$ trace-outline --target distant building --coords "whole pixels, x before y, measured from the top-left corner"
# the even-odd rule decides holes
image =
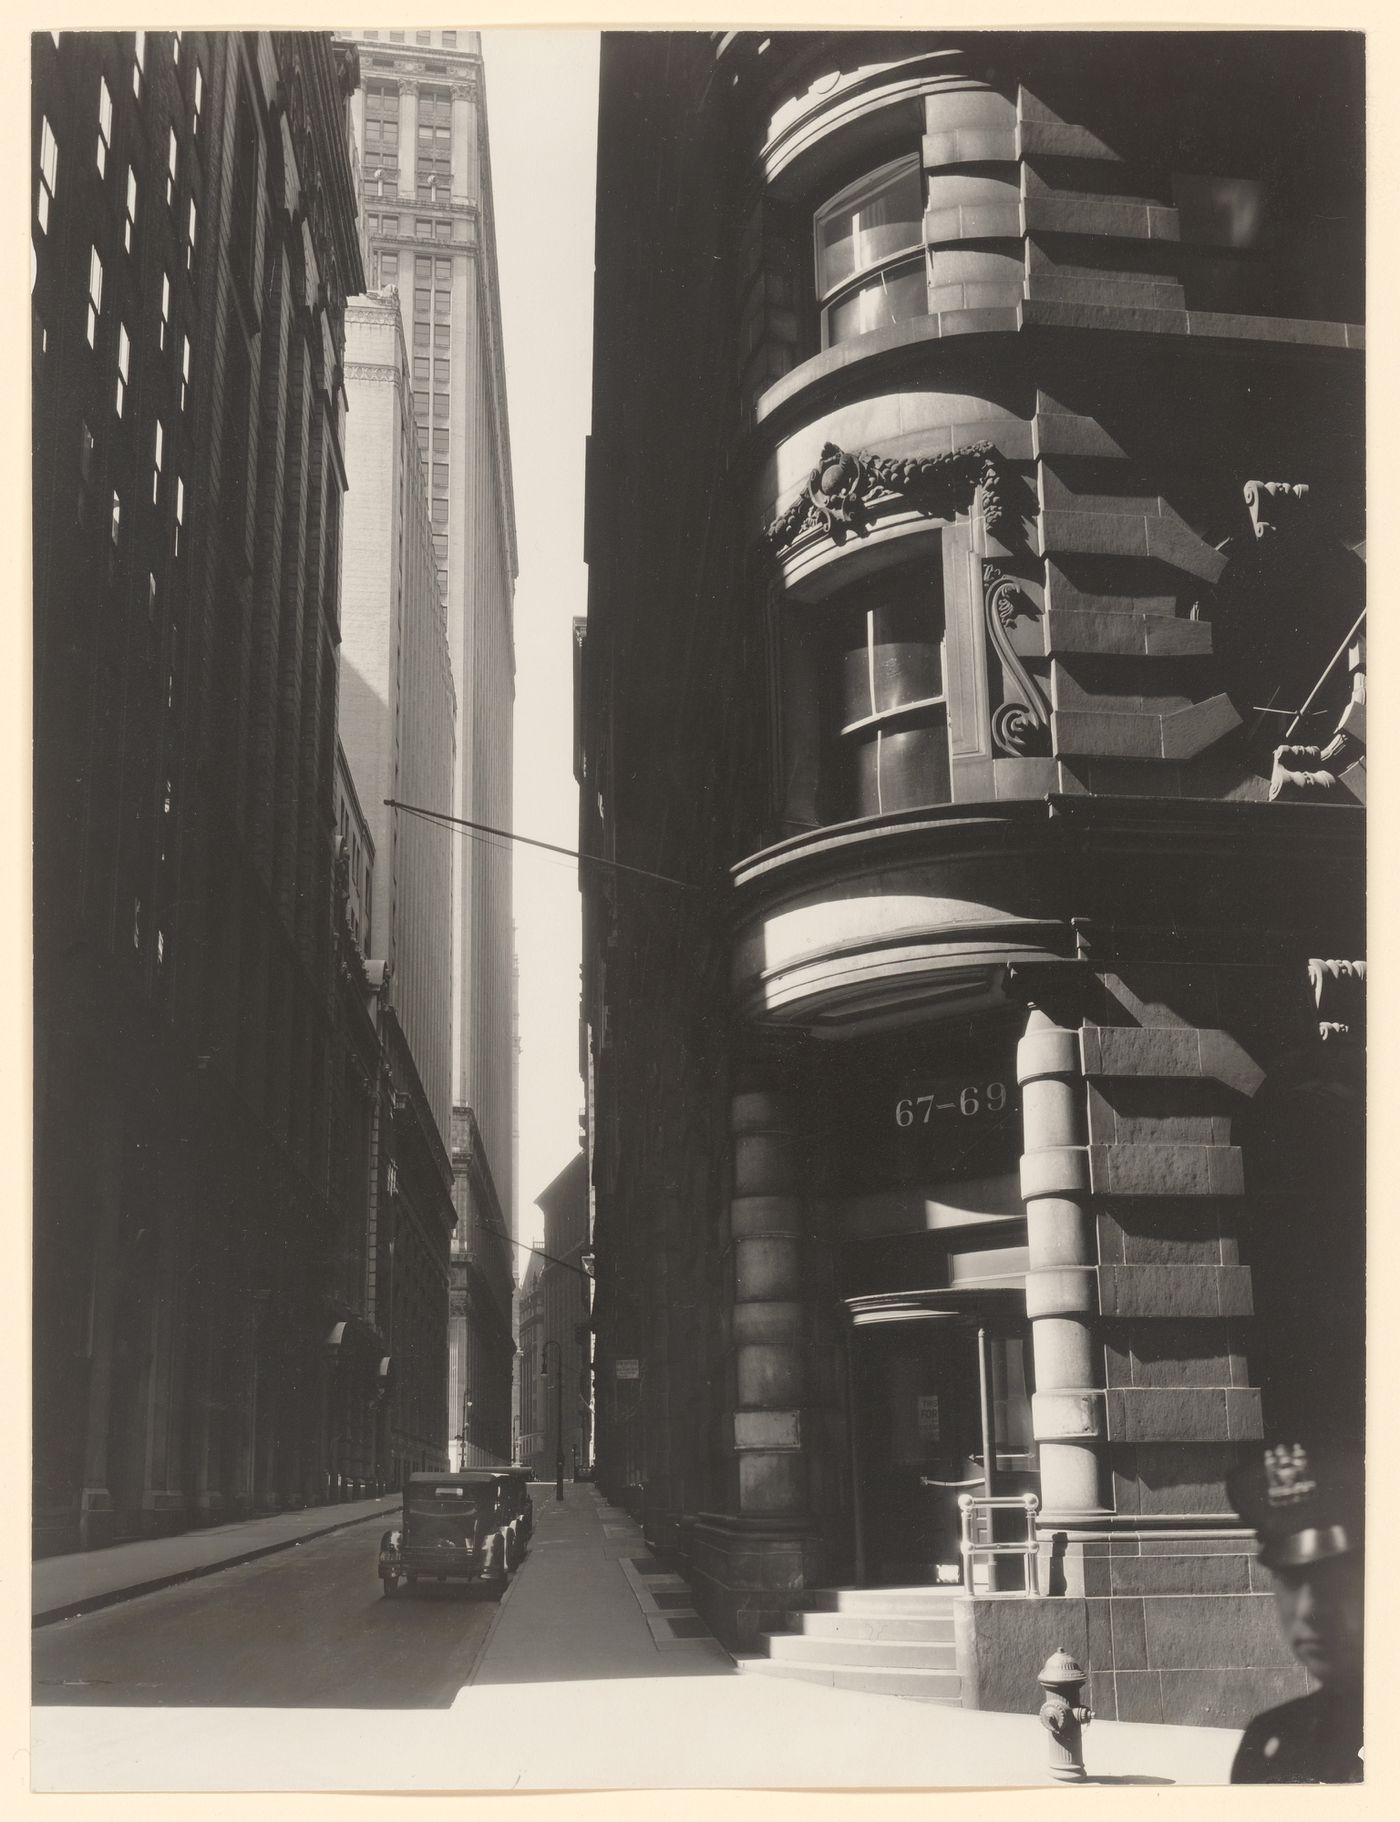
[[[335,990],[332,1013],[334,1092],[328,1150],[333,1228],[329,1259],[329,1308],[324,1350],[326,1364],[327,1492],[332,1499],[350,1499],[397,1484],[392,1462],[391,1425],[395,1376],[389,1313],[379,1297],[390,1282],[380,1266],[386,1135],[391,1116],[392,1078],[381,1045],[381,1007],[385,965],[369,962],[376,848],[342,749],[337,740],[335,825],[339,835],[334,872],[335,924]]]
[[[1062,1642],[1086,1669],[1099,1716],[1230,1725],[1304,1688],[1224,1483],[1239,1457],[1307,1433],[1361,1449],[1364,1363],[1364,45],[1359,33],[605,33],[602,54],[579,846],[602,863],[582,869],[595,1239],[599,1479],[687,1569],[696,1605],[729,1645],[758,1652],[826,1587],[914,1589],[904,1638],[936,1614],[942,1663],[899,1682],[987,1708],[1024,1708],[1037,1662]],[[858,1668],[811,1635],[774,1667],[826,1681],[892,1682],[910,1647],[868,1641]],[[1038,1592],[1015,1557],[962,1551],[961,1498],[978,1541],[1033,1548]]]
[[[343,549],[340,735],[379,857],[372,892],[373,959],[383,965],[376,1005],[392,1114],[382,1124],[371,1201],[376,1239],[377,1317],[392,1359],[387,1468],[395,1480],[404,1468],[445,1466],[450,1418],[447,1403],[448,1256],[454,1216],[451,1160],[452,838],[447,829],[389,807],[392,801],[450,813],[454,773],[456,701],[433,548],[426,479],[418,450],[407,353],[397,293],[390,287],[350,301],[346,314],[347,512]]]
[[[353,1242],[331,1172],[331,1135],[367,1118],[371,1093],[345,1067],[364,1032],[337,1035],[336,752],[345,298],[363,288],[346,112],[356,59],[316,32],[39,32],[32,40],[31,292],[34,466],[35,888],[34,1520],[38,1550],[73,1548],[327,1497],[336,1442],[328,1399],[338,1250]]]
[[[554,1479],[559,1461],[569,1477],[590,1466],[592,1458],[592,1410],[591,1287],[588,1270],[592,1266],[586,1157],[580,1151],[535,1200],[544,1217],[543,1264],[535,1291],[539,1342],[533,1434],[542,1438],[534,1456],[541,1479]]]
[[[470,1107],[454,1109],[452,1158],[457,1219],[450,1260],[449,1357],[448,1407],[454,1459],[460,1466],[494,1465],[511,1461],[515,1342],[513,1332],[514,1263],[508,1220],[497,1196],[484,1146]]]
[[[497,828],[509,828],[512,814],[514,658],[513,593],[517,562],[483,68],[478,32],[433,30],[414,32],[356,32],[339,40],[356,50],[363,78],[352,101],[370,286],[398,288],[409,349],[414,412],[432,525],[433,548],[458,694],[458,741],[452,813]],[[513,1221],[516,1070],[510,856],[506,846],[460,834],[454,839],[453,934],[454,1008],[451,1103],[471,1107],[502,1210]]]
[[[518,1352],[517,1383],[519,1406],[519,1430],[515,1458],[530,1467],[536,1479],[542,1479],[553,1473],[552,1465],[546,1465],[545,1453],[547,1440],[544,1427],[545,1390],[540,1375],[544,1334],[544,1311],[539,1281],[545,1262],[539,1252],[532,1250],[519,1286],[518,1297]]]

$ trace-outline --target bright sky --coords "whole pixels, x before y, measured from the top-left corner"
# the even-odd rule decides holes
[[[519,558],[515,608],[516,679],[514,829],[573,850],[577,844],[577,794],[572,768],[572,620],[586,610],[583,522],[584,452],[590,420],[594,200],[598,51],[597,32],[519,29],[482,33],[497,235]],[[575,862],[516,844],[514,887],[520,981],[519,1161],[516,1176],[516,1232],[525,1242],[541,1239],[543,1221],[533,1202],[577,1149],[583,1089],[577,1068],[581,922]]]

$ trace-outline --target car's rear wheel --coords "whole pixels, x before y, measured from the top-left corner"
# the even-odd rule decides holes
[[[397,1592],[398,1580],[397,1576],[386,1574],[381,1576],[382,1589],[384,1598],[393,1598]]]

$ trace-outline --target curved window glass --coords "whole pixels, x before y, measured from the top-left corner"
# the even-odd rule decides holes
[[[922,240],[924,181],[918,158],[907,158],[884,166],[847,186],[817,211],[814,221],[816,289],[822,315],[823,345],[832,345],[879,327],[928,314],[927,282]]]
[[[865,817],[948,801],[950,793],[941,591],[934,578],[905,569],[877,579],[841,610],[833,634],[833,663],[830,674],[832,735],[823,772],[823,820]]]

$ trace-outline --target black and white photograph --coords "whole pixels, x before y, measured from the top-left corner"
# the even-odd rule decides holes
[[[285,18],[17,32],[29,103],[28,576],[32,592],[26,1070],[28,1445],[28,1784],[33,1793],[967,1792],[1113,1786],[1131,1808],[1169,1788],[1367,1783],[1362,1636],[1394,1629],[1367,1590],[1367,132],[1378,104],[1371,35],[1351,20],[1013,24],[922,6],[833,23],[506,20],[394,30]]]

